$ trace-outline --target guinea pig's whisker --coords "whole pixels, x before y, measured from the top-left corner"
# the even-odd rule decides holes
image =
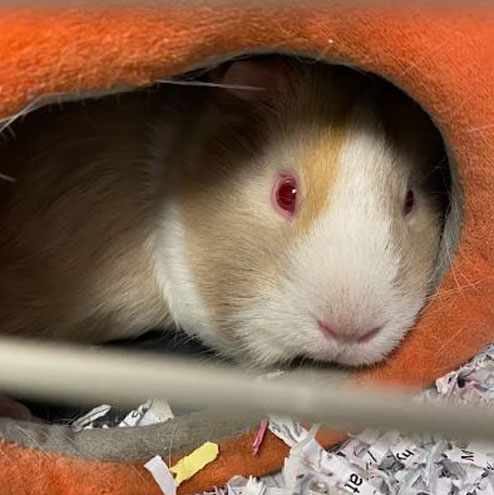
[[[11,176],[0,172],[0,180],[3,180],[9,182],[15,183],[16,181],[16,179],[12,177]]]
[[[427,297],[427,300],[432,300],[436,298],[439,298],[443,296],[447,296],[461,292],[463,292],[467,289],[471,289],[478,290],[478,286],[487,281],[485,278],[484,280],[456,287],[452,289],[440,291],[436,293],[432,294]]]
[[[186,86],[207,87],[225,89],[237,90],[260,91],[264,91],[265,88],[253,86],[243,85],[237,85],[216,83],[204,81],[190,80],[178,80],[171,79],[167,80],[159,80],[156,82],[165,84]]]

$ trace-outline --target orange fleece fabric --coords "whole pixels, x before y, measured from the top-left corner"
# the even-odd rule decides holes
[[[463,363],[491,341],[494,330],[494,24],[494,5],[486,2],[470,9],[455,2],[448,6],[398,2],[389,5],[305,3],[303,7],[282,2],[246,5],[202,2],[176,5],[103,7],[82,1],[75,7],[0,7],[0,118],[6,118],[39,101],[42,96],[140,86],[183,71],[199,64],[248,50],[295,52],[324,59],[343,61],[374,72],[390,80],[420,102],[440,128],[458,166],[465,195],[464,222],[460,246],[437,294],[433,296],[419,321],[400,349],[381,365],[361,373],[359,379],[422,386]],[[88,461],[26,449],[4,442],[0,444],[0,482],[2,494],[75,494],[152,495],[160,491],[141,466]],[[234,474],[260,475],[280,468],[287,451],[278,439],[268,436],[257,457],[250,456],[251,434],[222,443],[218,459],[180,488],[182,494],[197,492],[225,482]],[[341,436],[327,432],[323,444],[329,445]]]

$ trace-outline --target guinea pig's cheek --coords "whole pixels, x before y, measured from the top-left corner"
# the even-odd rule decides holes
[[[293,305],[287,305],[281,289],[277,288],[275,290],[267,289],[256,294],[243,309],[236,312],[232,319],[232,329],[238,341],[238,349],[241,359],[247,360],[256,365],[270,365],[288,361],[303,353],[302,349],[306,345],[306,340],[303,334],[311,322]]]
[[[157,229],[150,241],[154,253],[156,274],[158,282],[174,322],[186,331],[197,335],[207,341],[215,344],[217,339],[211,312],[201,292],[197,279],[197,274],[192,260],[195,255],[194,250],[189,247],[196,240],[190,238],[185,218],[179,204],[171,201],[163,207],[161,214],[161,228]]]

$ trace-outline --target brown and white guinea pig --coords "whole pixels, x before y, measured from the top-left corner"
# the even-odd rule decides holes
[[[225,354],[251,364],[267,365],[304,357],[353,365],[376,363],[398,345],[413,324],[426,299],[435,267],[445,211],[444,197],[438,193],[438,165],[444,161],[443,141],[419,107],[383,81],[345,68],[276,58],[234,61],[211,72],[210,80],[230,88],[177,87],[67,105],[64,111],[46,110],[19,125],[12,143],[4,147],[2,160],[18,177],[2,207],[0,237],[0,332],[94,342],[132,336],[172,322]]]

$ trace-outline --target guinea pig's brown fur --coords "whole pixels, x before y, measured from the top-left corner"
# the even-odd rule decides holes
[[[148,147],[149,124],[155,113],[145,94],[128,94],[96,101],[68,104],[61,112],[55,107],[33,114],[15,128],[16,136],[1,149],[2,161],[10,164],[17,179],[15,184],[4,184],[4,196],[9,195],[0,216],[0,322],[0,331],[4,333],[98,342],[143,332],[153,326],[167,323],[168,313],[155,280],[152,257],[145,241],[151,230],[150,205],[143,186],[148,179],[147,162],[151,159]]]

